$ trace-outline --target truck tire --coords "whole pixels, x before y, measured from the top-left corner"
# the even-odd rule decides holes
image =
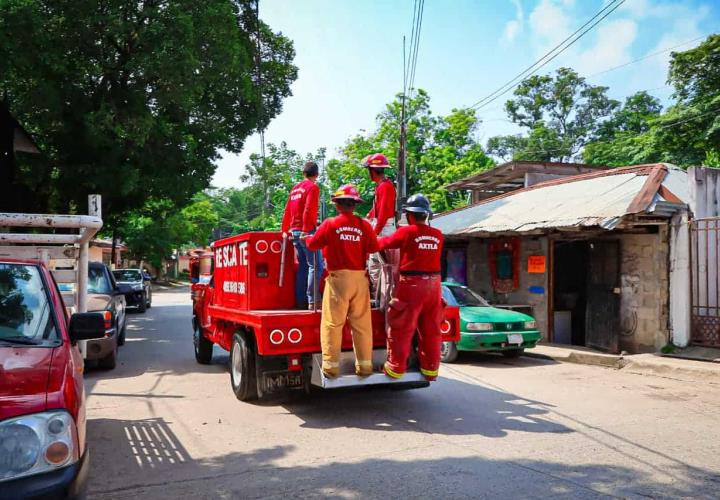
[[[117,362],[117,347],[115,347],[113,351],[104,358],[98,360],[98,365],[101,369],[110,370],[115,369]]]
[[[255,367],[255,359],[253,351],[245,337],[237,332],[233,339],[230,360],[230,373],[232,390],[240,401],[249,401],[257,398],[257,387]]]
[[[200,326],[196,323],[194,327],[193,336],[194,349],[196,361],[200,364],[210,364],[212,359],[213,349],[213,343],[202,334]]]
[[[458,350],[455,342],[448,341],[444,341],[441,345],[441,361],[445,363],[452,363],[456,361],[458,357]]]
[[[147,301],[146,294],[143,293],[141,300],[138,306],[140,314],[146,312],[147,305]]]

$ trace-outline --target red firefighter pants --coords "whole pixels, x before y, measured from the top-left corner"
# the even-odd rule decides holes
[[[429,381],[437,378],[440,360],[441,333],[440,329],[443,316],[443,308],[441,300],[441,279],[439,275],[423,275],[419,276],[400,276],[388,313],[388,357],[385,366],[385,374],[399,379],[406,371],[414,334],[418,331],[418,352],[421,372]]]

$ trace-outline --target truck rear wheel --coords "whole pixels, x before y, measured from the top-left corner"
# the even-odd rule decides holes
[[[193,335],[194,350],[196,361],[200,364],[210,364],[212,359],[213,349],[213,343],[206,338],[202,333],[201,328],[198,324],[195,324]]]
[[[231,384],[233,391],[238,399],[242,401],[248,401],[258,398],[254,354],[251,347],[246,339],[243,335],[236,333],[233,339],[230,361],[230,368]]]
[[[455,342],[448,341],[444,341],[441,345],[441,361],[445,363],[452,363],[456,361],[458,357],[458,350]]]

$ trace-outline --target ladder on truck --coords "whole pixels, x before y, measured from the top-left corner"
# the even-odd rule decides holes
[[[72,312],[87,312],[87,294],[89,243],[102,226],[101,209],[101,195],[94,194],[88,196],[88,215],[35,214],[17,213],[0,213],[0,258],[40,260],[51,272],[61,292],[66,307]],[[56,229],[71,231],[57,233]]]

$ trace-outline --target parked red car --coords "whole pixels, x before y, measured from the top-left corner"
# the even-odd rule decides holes
[[[40,262],[29,260],[8,260],[0,260],[0,498],[55,497],[73,497],[81,495],[89,467],[86,438],[85,399],[83,380],[83,360],[76,341],[104,336],[107,317],[101,312],[74,314],[69,320],[60,294],[51,273]]]

